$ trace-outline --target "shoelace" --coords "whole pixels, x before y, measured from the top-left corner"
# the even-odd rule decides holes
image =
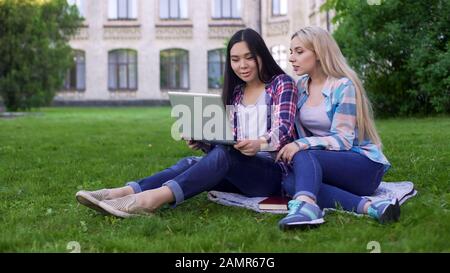
[[[379,215],[379,208],[383,205],[387,205],[393,202],[392,199],[388,199],[386,200],[382,200],[374,203],[369,206],[368,211],[368,215],[376,219],[379,219],[381,215]]]
[[[288,215],[290,215],[295,214],[302,203],[303,202],[301,202],[297,200],[292,200],[288,202],[289,211]]]
[[[369,206],[368,211],[368,215],[373,218],[378,219],[379,217],[377,209],[376,209],[371,206]]]

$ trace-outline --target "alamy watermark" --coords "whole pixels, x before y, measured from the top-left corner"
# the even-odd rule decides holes
[[[177,118],[171,128],[171,135],[174,140],[188,139],[214,141],[215,140],[234,140],[236,133],[236,139],[241,140],[245,139],[254,140],[260,139],[270,128],[270,147],[264,147],[267,148],[276,147],[279,143],[279,125],[280,120],[278,115],[279,111],[279,105],[274,105],[270,106],[264,105],[237,106],[231,105],[224,106],[212,104],[203,107],[203,97],[195,97],[191,106],[180,104],[173,107],[171,112],[171,116]],[[235,122],[238,129],[233,133]]]
[[[366,250],[371,250],[370,253],[381,253],[381,246],[379,242],[377,241],[370,241],[369,243],[368,241],[366,248],[368,249]]]
[[[71,253],[81,253],[81,246],[79,242],[75,241],[71,241],[67,243],[66,249],[71,251],[69,252]]]

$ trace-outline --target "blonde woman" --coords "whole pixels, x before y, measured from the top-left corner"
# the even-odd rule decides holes
[[[345,210],[369,215],[382,223],[398,220],[400,215],[399,203],[397,199],[372,202],[362,196],[372,195],[379,185],[384,174],[391,165],[381,151],[381,140],[376,130],[371,112],[371,106],[360,80],[355,72],[349,67],[336,42],[328,32],[318,27],[309,26],[300,30],[292,36],[290,61],[296,74],[300,76],[297,87],[299,96],[295,123],[299,139],[283,147],[276,157],[292,165],[292,170],[283,181],[284,190],[294,199],[289,202],[289,214],[279,222],[279,228],[302,227],[324,223],[322,208],[334,208],[338,203]]]

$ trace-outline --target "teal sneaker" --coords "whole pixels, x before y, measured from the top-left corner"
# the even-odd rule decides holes
[[[400,208],[399,201],[396,199],[385,199],[387,200],[383,200],[375,202],[370,205],[368,209],[368,215],[373,218],[377,220],[382,224],[398,221],[400,217]]]
[[[279,227],[284,230],[289,228],[293,228],[297,227],[301,228],[317,226],[324,223],[323,214],[322,210],[316,205],[307,203],[307,202],[296,200],[291,200],[288,204],[289,211],[288,215],[279,221]]]

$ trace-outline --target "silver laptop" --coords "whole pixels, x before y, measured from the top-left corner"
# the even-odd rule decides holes
[[[175,126],[178,127],[180,135],[184,138],[214,144],[233,145],[237,143],[234,139],[230,122],[228,115],[222,102],[221,96],[217,94],[198,93],[186,92],[168,92],[169,97],[172,108],[172,117],[177,118]]]

